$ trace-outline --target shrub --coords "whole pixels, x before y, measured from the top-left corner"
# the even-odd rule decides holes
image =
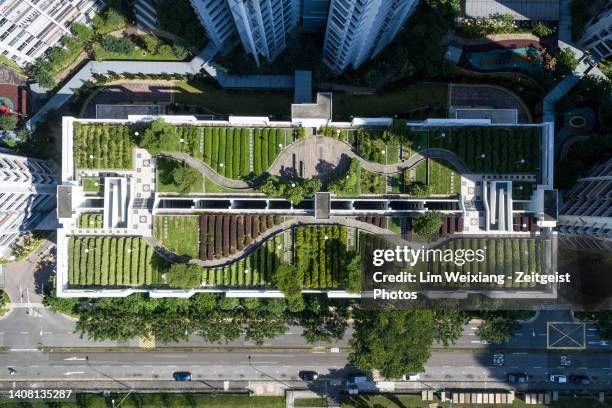
[[[551,35],[554,33],[554,29],[541,22],[538,22],[532,29],[532,33],[537,36],[540,37],[546,37]]]
[[[180,193],[184,194],[195,191],[201,186],[203,182],[203,178],[201,173],[195,169],[189,166],[179,166],[172,172],[172,176],[174,181],[178,188]]]
[[[93,38],[94,34],[93,30],[87,26],[81,23],[75,22],[70,26],[70,30],[72,34],[74,34],[81,43],[86,44],[91,42]]]
[[[115,37],[111,35],[106,35],[102,38],[101,43],[102,47],[107,51],[122,54],[129,54],[133,53],[135,49],[135,45],[129,38],[123,37]]]
[[[361,166],[359,160],[352,160],[349,168],[345,174],[336,180],[334,180],[329,183],[328,190],[338,195],[353,196],[359,196],[361,193]]]
[[[9,114],[7,115],[0,115],[0,129],[7,131],[11,131],[14,130],[18,122],[18,119],[16,115]]]
[[[418,215],[412,220],[414,231],[414,233],[424,236],[430,236],[438,232],[442,225],[443,219],[443,215],[436,211],[428,211]]]
[[[200,287],[202,280],[202,269],[196,265],[190,264],[172,264],[169,270],[166,274],[166,282],[170,287],[183,288],[196,288]]]

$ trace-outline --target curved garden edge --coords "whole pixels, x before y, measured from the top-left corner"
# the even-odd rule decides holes
[[[143,239],[155,250],[157,254],[169,261],[176,263],[188,263],[197,265],[206,268],[211,268],[220,267],[231,264],[251,254],[264,243],[275,236],[287,230],[297,227],[303,226],[330,225],[350,227],[373,234],[384,235],[389,235],[390,231],[384,228],[371,224],[346,217],[332,217],[328,220],[315,219],[314,217],[300,216],[291,219],[266,230],[257,237],[240,251],[234,253],[226,257],[209,260],[192,259],[175,253],[170,250],[154,237],[147,237]],[[404,240],[397,236],[397,243],[411,247],[420,247],[422,243],[415,243]]]
[[[269,167],[267,171],[252,179],[244,180],[230,179],[218,173],[207,164],[201,160],[193,157],[187,153],[163,151],[159,155],[181,161],[197,170],[205,176],[221,186],[226,188],[240,190],[250,189],[264,182],[268,174],[276,175],[280,173],[279,163],[285,160],[285,156],[294,154],[295,150],[309,143],[316,143],[324,137],[326,144],[337,144],[342,153],[360,162],[363,169],[377,174],[395,174],[415,166],[427,158],[433,158],[445,160],[455,167],[461,174],[469,174],[470,170],[467,166],[454,152],[440,148],[427,148],[413,154],[409,158],[398,163],[385,165],[369,161],[358,155],[349,144],[334,138],[326,136],[318,136],[314,137],[308,137],[292,143],[278,154]]]

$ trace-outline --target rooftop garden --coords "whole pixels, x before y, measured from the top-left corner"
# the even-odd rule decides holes
[[[161,265],[153,249],[146,244],[144,240],[138,237],[74,237],[69,239],[69,264],[68,269],[69,285],[76,286],[133,286],[154,285],[163,282],[161,275]]]
[[[170,264],[161,258],[139,237],[72,237],[69,244],[69,286],[136,287],[141,286],[190,288],[218,286],[247,287],[278,287],[283,290],[283,284],[277,280],[277,270],[284,264],[298,271],[289,279],[297,279],[296,284],[304,288],[325,288],[352,287],[348,265],[356,255],[347,244],[347,228],[335,226],[319,226],[315,227],[299,227],[292,230],[294,247],[286,239],[286,233],[277,234],[262,243],[246,255],[221,267],[204,268],[195,264]],[[155,221],[155,236],[169,249],[181,255],[193,258],[213,259],[226,257],[244,248],[257,236],[270,227],[280,222],[280,218],[264,216],[158,216]]]
[[[448,150],[456,154],[467,166],[472,171],[478,173],[535,173],[539,170],[540,156],[541,128],[535,127],[508,128],[500,127],[473,127],[448,127],[433,129],[422,128],[406,129],[398,129],[399,136],[412,152],[430,148],[440,148]]]
[[[128,127],[119,125],[101,124],[88,124],[74,123],[74,157],[75,167],[83,169],[132,169],[132,155],[134,144]]]

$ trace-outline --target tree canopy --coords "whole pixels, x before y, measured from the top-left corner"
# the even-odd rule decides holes
[[[434,211],[429,211],[422,213],[413,218],[412,222],[413,224],[414,233],[424,236],[430,236],[438,232],[442,224],[443,220],[443,216],[440,212]]]
[[[361,163],[357,160],[351,160],[349,168],[345,174],[337,179],[329,182],[328,187],[329,191],[338,195],[351,196],[359,196],[361,193]]]
[[[202,185],[203,181],[203,177],[201,173],[195,169],[189,166],[177,166],[172,172],[172,176],[175,184],[178,188],[180,193],[185,194],[191,192],[196,191],[198,187]]]
[[[407,373],[416,373],[424,371],[424,364],[430,356],[430,350],[434,337],[434,315],[432,311],[420,310],[392,310],[366,311],[358,309],[354,313],[354,335],[350,342],[354,350],[349,356],[349,361],[364,371],[379,370],[381,375],[389,379],[396,379]]]
[[[298,178],[287,180],[289,179],[281,179],[276,176],[268,176],[265,182],[257,188],[261,192],[270,197],[282,197],[287,199],[297,206],[304,198],[312,196],[321,189],[321,181],[315,178],[307,179],[302,179]]]
[[[151,122],[148,128],[144,132],[142,139],[139,144],[142,147],[148,150],[150,154],[157,155],[164,151],[176,151],[178,148],[178,140],[176,136],[176,127],[167,123],[162,119],[158,119]]]
[[[200,287],[202,280],[202,268],[196,265],[190,264],[172,264],[166,274],[166,281],[170,287],[183,288],[187,289]]]

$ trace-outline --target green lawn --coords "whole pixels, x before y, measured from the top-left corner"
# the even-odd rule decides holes
[[[327,399],[323,397],[319,398],[314,397],[316,398],[298,398],[294,399],[294,406],[297,407],[326,407],[328,406]]]
[[[68,269],[70,285],[85,286],[137,286],[157,284],[163,282],[153,248],[149,247],[144,240],[138,237],[72,237],[69,243],[69,262]]]
[[[83,189],[85,192],[102,193],[104,189],[104,182],[102,178],[94,177],[84,177],[86,178],[82,178],[82,183]]]
[[[175,99],[176,103],[202,107],[213,113],[220,114],[246,115],[253,116],[274,116],[289,117],[293,96],[293,92],[269,91],[240,91],[224,90],[208,81],[192,80],[194,81],[175,81],[176,90]]]
[[[428,108],[443,111],[447,108],[447,101],[448,83],[420,83],[392,91],[373,94],[350,94],[334,93],[333,98],[333,120],[348,119],[352,116],[373,117],[391,117],[395,115],[404,116],[409,115],[413,110]]]
[[[82,213],[79,217],[78,224],[79,228],[87,229],[98,229],[103,228],[103,213]]]
[[[443,160],[435,159],[426,159],[417,164],[415,170],[415,181],[429,185],[429,190],[431,194],[441,194],[450,195],[459,194],[461,190],[461,175],[451,164]]]
[[[154,236],[166,247],[173,252],[191,258],[199,258],[199,216],[156,216],[154,224]]]
[[[413,151],[428,148],[443,148],[454,152],[467,166],[471,170],[477,173],[535,173],[539,167],[540,151],[541,129],[532,127],[526,128],[516,128],[484,127],[446,127],[433,130],[417,131],[411,131],[407,129],[400,134],[405,143],[409,144]]]
[[[234,194],[248,192],[255,192],[251,189],[244,189],[238,190],[224,187],[216,183],[208,177],[204,177],[204,188],[203,192],[208,193],[227,193]]]
[[[52,403],[55,408],[113,408],[112,399],[116,407],[121,400],[121,408],[156,408],[160,407],[177,408],[285,408],[285,397],[265,397],[242,395],[200,395],[187,393],[147,394],[131,393],[126,399],[126,394],[114,394],[107,396],[87,394],[76,394],[76,400],[67,402],[63,401],[56,401]],[[4,407],[20,407],[24,406],[22,402],[4,398],[0,398],[0,405]],[[48,400],[28,402],[28,407],[39,408],[50,407]]]
[[[172,171],[181,166],[181,163],[172,159],[164,157],[158,157],[156,163],[157,163],[156,188],[156,192],[167,192],[180,193],[179,188],[175,183],[172,175]],[[199,193],[204,191],[204,182],[196,188],[192,189],[189,193]]]
[[[3,55],[0,55],[0,64],[4,65],[12,69],[13,69],[23,76],[27,76],[27,72],[16,63],[12,60]]]

